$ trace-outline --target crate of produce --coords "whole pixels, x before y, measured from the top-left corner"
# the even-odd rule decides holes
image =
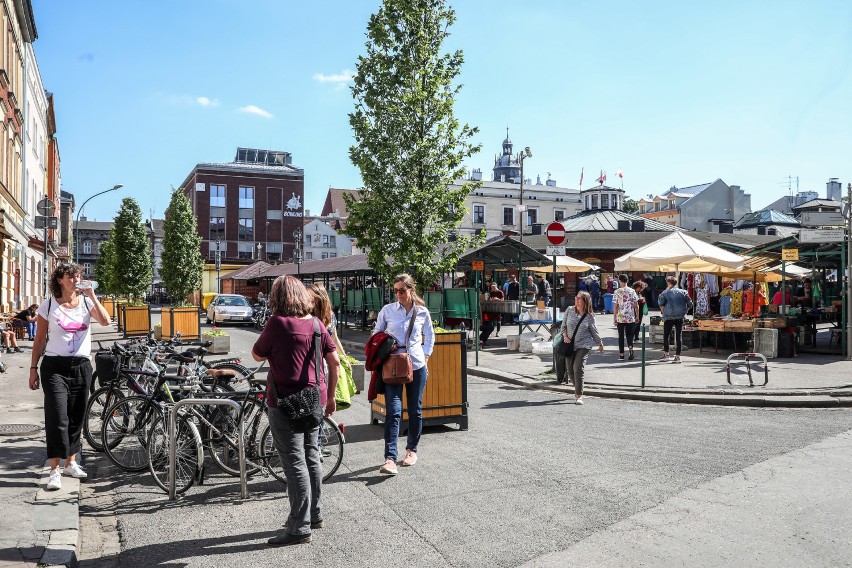
[[[698,329],[706,331],[725,331],[726,322],[722,320],[694,320],[697,324]]]
[[[753,331],[754,327],[753,321],[749,320],[745,321],[731,321],[725,322],[724,331],[734,332],[750,333]]]
[[[755,321],[755,327],[760,328],[776,328],[780,329],[786,327],[787,322],[786,318],[761,318],[756,320]]]

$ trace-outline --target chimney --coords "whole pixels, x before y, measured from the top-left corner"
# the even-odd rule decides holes
[[[556,180],[554,179],[549,179],[547,180],[546,181],[546,185],[550,187],[556,187]]]
[[[839,178],[830,178],[826,185],[826,199],[840,202],[842,197],[842,186],[838,179]]]
[[[472,170],[471,175],[471,180],[476,181],[481,181],[482,179],[482,174],[481,170],[482,169],[476,168]]]

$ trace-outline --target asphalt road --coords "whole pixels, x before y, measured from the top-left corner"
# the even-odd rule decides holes
[[[147,474],[123,474],[96,457],[86,462],[93,476],[83,491],[83,566],[252,566],[277,562],[305,566],[518,566],[523,564],[555,566],[669,565],[674,566],[789,565],[846,566],[852,556],[848,504],[852,498],[848,476],[852,459],[852,410],[773,410],[663,404],[588,398],[585,407],[568,404],[565,396],[474,378],[469,380],[470,430],[462,432],[452,427],[435,427],[424,431],[417,465],[390,479],[376,473],[382,461],[382,427],[370,425],[365,395],[356,396],[353,407],[335,416],[346,425],[347,441],[341,470],[324,486],[325,528],[315,531],[313,544],[269,550],[264,542],[279,530],[289,510],[282,486],[273,479],[250,479],[250,499],[240,503],[237,480],[218,473],[212,465],[208,481],[171,504]],[[231,352],[248,352],[257,332],[233,330]]]

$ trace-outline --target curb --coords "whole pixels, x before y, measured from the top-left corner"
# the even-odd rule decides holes
[[[825,393],[809,394],[801,389],[768,395],[764,394],[745,394],[738,392],[720,394],[700,392],[667,392],[657,389],[653,391],[618,390],[594,387],[590,386],[584,389],[584,395],[606,398],[653,402],[684,404],[701,404],[705,405],[786,408],[829,408],[852,407],[852,393],[837,393],[833,396]],[[573,393],[573,388],[548,382],[544,383],[528,377],[501,372],[481,367],[472,366],[467,369],[469,375],[503,382],[538,390],[562,393]]]
[[[46,461],[42,469],[35,501],[34,524],[43,528],[48,537],[48,542],[37,565],[41,567],[60,566],[74,568],[78,565],[79,535],[80,479],[62,476],[62,489],[48,492],[44,488],[49,478],[50,468],[49,461]]]

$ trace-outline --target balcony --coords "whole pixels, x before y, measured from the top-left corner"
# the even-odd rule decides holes
[[[9,85],[9,80],[8,75],[5,69],[0,69],[0,86],[4,89],[8,89]]]
[[[7,92],[7,97],[13,108],[17,109],[18,107],[18,103],[17,98],[14,92],[10,90],[10,91]]]

